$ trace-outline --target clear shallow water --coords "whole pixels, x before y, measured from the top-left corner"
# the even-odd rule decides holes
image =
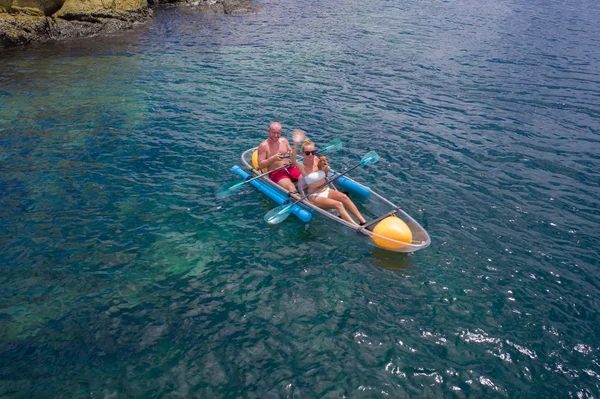
[[[600,132],[599,6],[593,2],[418,2],[399,4],[383,1],[296,4],[287,0],[261,3],[264,12],[250,16],[202,17],[192,8],[162,10],[148,26],[121,35],[0,52],[0,234],[2,275],[0,286],[0,397],[523,397],[598,397],[600,393],[600,285],[598,281]],[[244,149],[259,143],[271,119],[282,121],[287,137],[295,126],[305,128],[321,145],[339,136],[346,146],[331,159],[337,169],[356,162],[368,150],[377,150],[383,161],[352,175],[399,203],[429,231],[433,246],[409,256],[377,250],[319,219],[307,226],[292,218],[271,228],[261,218],[275,205],[252,189],[219,203],[214,191],[235,177],[229,170]]]

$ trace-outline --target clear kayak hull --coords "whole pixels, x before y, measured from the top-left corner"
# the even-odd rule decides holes
[[[302,200],[302,195],[296,194],[289,195],[289,192],[270,180],[267,174],[257,179],[263,187],[260,191],[273,199],[268,193],[280,193],[274,201],[281,205],[281,198],[290,198],[294,201],[301,201],[293,207],[298,209],[296,216],[305,222],[311,219],[306,213],[323,216],[334,222],[365,236],[368,242],[377,247],[396,252],[413,252],[428,247],[431,242],[430,236],[420,224],[397,205],[388,200],[370,188],[359,183],[345,175],[336,181],[336,185],[350,192],[351,197],[367,221],[366,226],[356,226],[342,219],[334,212],[316,207],[307,200]],[[246,170],[250,171],[246,178],[259,176],[262,172],[253,166],[252,157],[257,148],[252,148],[243,153],[241,159]],[[333,172],[329,175],[335,177],[337,173]],[[242,178],[244,175],[237,172]]]

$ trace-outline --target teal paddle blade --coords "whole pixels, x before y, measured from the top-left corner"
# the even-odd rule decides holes
[[[374,151],[369,151],[361,160],[361,164],[366,165],[372,164],[376,162],[380,159],[379,155]]]
[[[294,204],[295,203],[291,203],[286,205],[282,205],[269,211],[264,217],[265,222],[272,224],[276,224],[280,223],[288,217]]]
[[[342,148],[342,141],[339,139],[335,139],[325,147],[320,150],[319,153],[324,154],[322,153],[326,153],[337,150],[341,148]]]
[[[230,196],[233,194],[242,187],[243,187],[246,182],[245,181],[243,182],[233,182],[228,184],[224,186],[218,191],[216,195],[217,199],[222,199]]]

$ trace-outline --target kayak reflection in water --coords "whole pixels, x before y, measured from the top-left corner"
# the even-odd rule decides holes
[[[346,208],[358,219],[361,225],[367,222],[366,221],[350,198],[345,194],[329,188],[325,179],[330,169],[327,160],[326,156],[317,157],[314,143],[310,139],[305,138],[306,134],[303,130],[295,129],[293,133],[294,146],[291,153],[290,161],[302,174],[304,178],[304,182],[307,186],[306,192],[309,193],[308,200],[315,205],[324,209],[336,209],[341,218],[354,225],[360,225],[349,214]],[[297,157],[298,148],[302,142],[302,153],[304,157],[303,163],[298,162]]]

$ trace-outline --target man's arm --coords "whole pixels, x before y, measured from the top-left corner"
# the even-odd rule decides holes
[[[290,145],[288,140],[284,138],[282,138],[283,144],[285,145],[286,149],[286,153],[291,153],[292,149]]]
[[[271,156],[272,157],[267,157],[268,153],[268,148],[267,144],[263,142],[259,145],[258,150],[258,161],[259,169],[268,168],[276,160],[281,159],[281,154],[277,153]]]
[[[269,163],[267,157],[267,147],[265,143],[261,143],[258,148],[258,163],[259,169],[262,169],[269,166],[268,165]]]

